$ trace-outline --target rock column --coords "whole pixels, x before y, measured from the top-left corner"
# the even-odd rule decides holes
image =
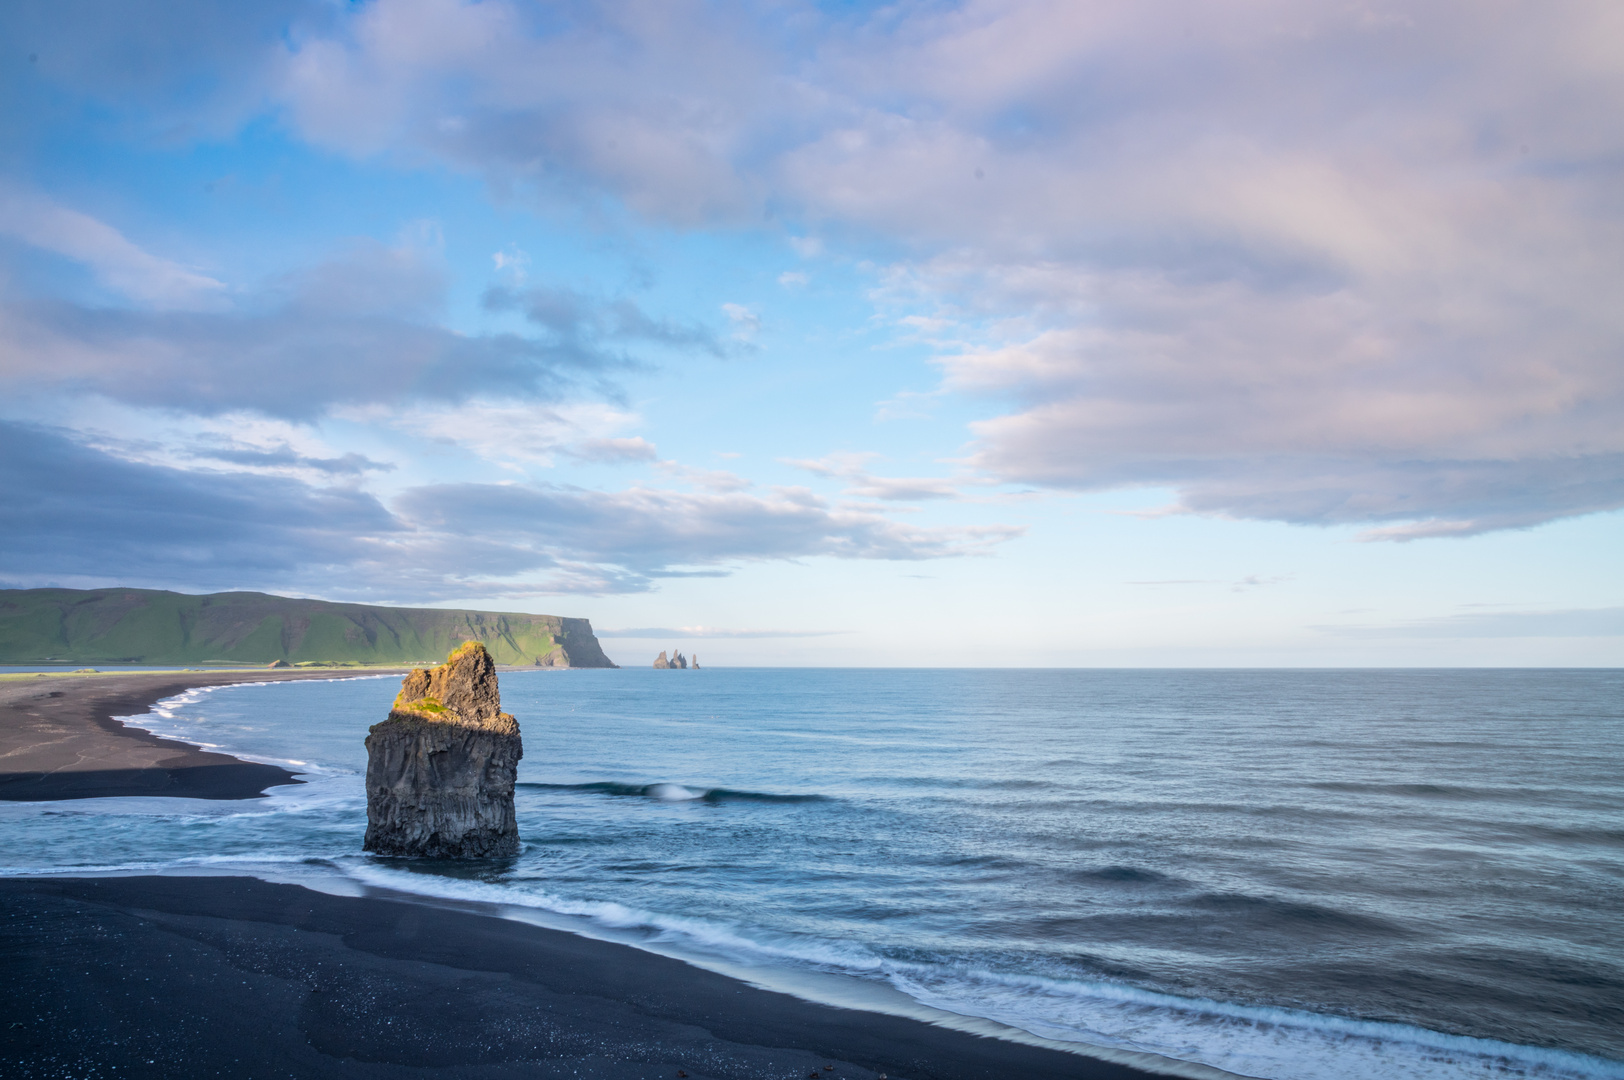
[[[368,824],[363,849],[378,854],[454,859],[516,856],[520,847],[513,801],[517,764],[522,756],[521,734],[515,718],[501,711],[495,664],[480,642],[469,642],[452,652],[443,666],[413,670],[405,680],[387,719],[371,728],[366,739]]]

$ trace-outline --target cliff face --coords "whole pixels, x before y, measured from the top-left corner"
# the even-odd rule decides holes
[[[470,641],[452,653],[444,665],[410,672],[387,719],[371,728],[366,740],[368,823],[363,849],[377,854],[445,858],[512,857],[520,851],[513,796],[522,743],[518,724],[512,715],[502,713],[494,662],[481,643]]]
[[[499,664],[551,667],[615,667],[602,651],[588,620],[555,616],[463,610],[397,608],[301,599],[246,592],[193,595],[153,590],[116,588],[92,590],[47,589],[0,590],[0,663],[30,663],[51,660],[77,663],[126,662],[187,664],[216,661],[263,664],[279,660],[291,662],[420,663],[470,640],[481,642]]]

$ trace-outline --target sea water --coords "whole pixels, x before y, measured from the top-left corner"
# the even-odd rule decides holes
[[[1218,671],[705,669],[503,673],[503,703],[524,729],[516,808],[525,849],[514,861],[447,865],[363,856],[365,731],[387,713],[395,678],[262,684],[188,692],[137,725],[299,771],[308,782],[257,800],[106,799],[0,806],[0,872],[233,872],[342,888],[373,887],[500,906],[495,910],[687,957],[768,984],[839,1000],[841,985],[1089,1049],[1146,1053],[1266,1078],[1624,1077],[1624,673],[1609,671]]]

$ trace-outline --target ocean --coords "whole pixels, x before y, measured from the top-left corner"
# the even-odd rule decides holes
[[[524,853],[513,862],[445,865],[363,856],[365,729],[385,716],[397,678],[248,685],[187,693],[135,723],[171,736],[301,771],[309,782],[248,803],[144,798],[0,804],[0,873],[246,873],[338,892],[380,887],[445,902],[495,904],[504,915],[634,944],[819,1000],[940,1017],[1115,1055],[1147,1054],[1239,1075],[1295,1080],[1334,1078],[1624,1077],[1624,672],[1568,670],[1213,671],[753,669],[504,672],[502,700],[524,730],[517,806]]]

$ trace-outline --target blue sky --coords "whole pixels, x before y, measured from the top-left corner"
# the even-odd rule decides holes
[[[1624,98],[1624,12],[1610,3],[1005,2],[541,4],[433,1],[181,3],[14,2],[0,14],[0,434],[6,502],[0,584],[224,589],[589,616],[623,664],[678,644],[712,663],[1047,665],[1619,664],[1624,655]]]

